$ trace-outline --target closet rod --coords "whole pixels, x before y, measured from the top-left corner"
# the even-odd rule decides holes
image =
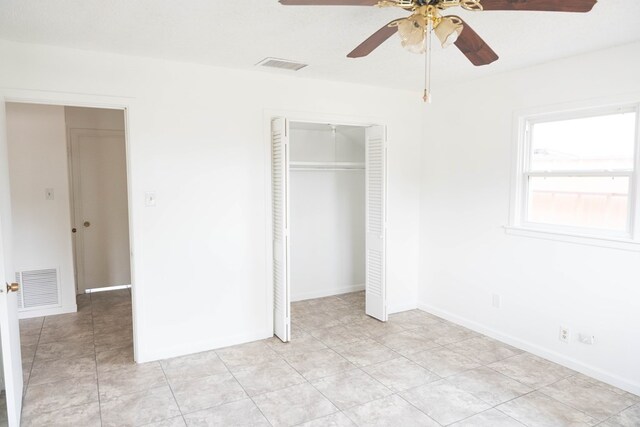
[[[291,169],[295,168],[304,169],[364,169],[365,167],[364,162],[352,162],[330,161],[319,162],[297,161],[290,161],[289,165]]]
[[[289,168],[292,171],[364,171],[365,169],[364,167],[352,168],[342,168],[338,167],[334,168],[322,167],[296,167],[294,166]]]

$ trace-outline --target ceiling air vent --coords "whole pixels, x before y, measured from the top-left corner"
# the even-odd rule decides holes
[[[297,71],[308,66],[308,64],[305,64],[287,60],[274,58],[266,58],[255,65],[260,66],[294,71]]]

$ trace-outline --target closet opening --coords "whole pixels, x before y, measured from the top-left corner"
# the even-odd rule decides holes
[[[386,321],[385,257],[386,145],[384,126],[304,122],[275,119],[272,123],[272,193],[274,316],[274,333],[284,342],[308,335],[334,342],[338,337],[355,336],[371,322]]]

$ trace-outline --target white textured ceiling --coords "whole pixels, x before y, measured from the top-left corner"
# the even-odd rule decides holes
[[[424,58],[401,49],[398,38],[394,36],[365,59],[348,59],[345,55],[372,33],[389,21],[407,13],[397,8],[330,6],[317,7],[283,6],[274,0],[0,0],[0,38],[18,41],[184,61],[247,69],[267,56],[290,59],[311,64],[295,75],[316,78],[355,82],[382,86],[420,90],[423,78]],[[585,14],[534,12],[470,12],[456,10],[498,53],[500,60],[491,65],[479,68],[472,66],[454,46],[442,51],[437,44],[433,57],[433,83],[465,78],[469,79],[640,40],[640,0],[600,0],[592,12]]]

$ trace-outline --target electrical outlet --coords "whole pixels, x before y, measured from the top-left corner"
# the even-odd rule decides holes
[[[566,343],[568,344],[570,340],[570,329],[564,326],[560,326],[559,339],[561,342]]]

